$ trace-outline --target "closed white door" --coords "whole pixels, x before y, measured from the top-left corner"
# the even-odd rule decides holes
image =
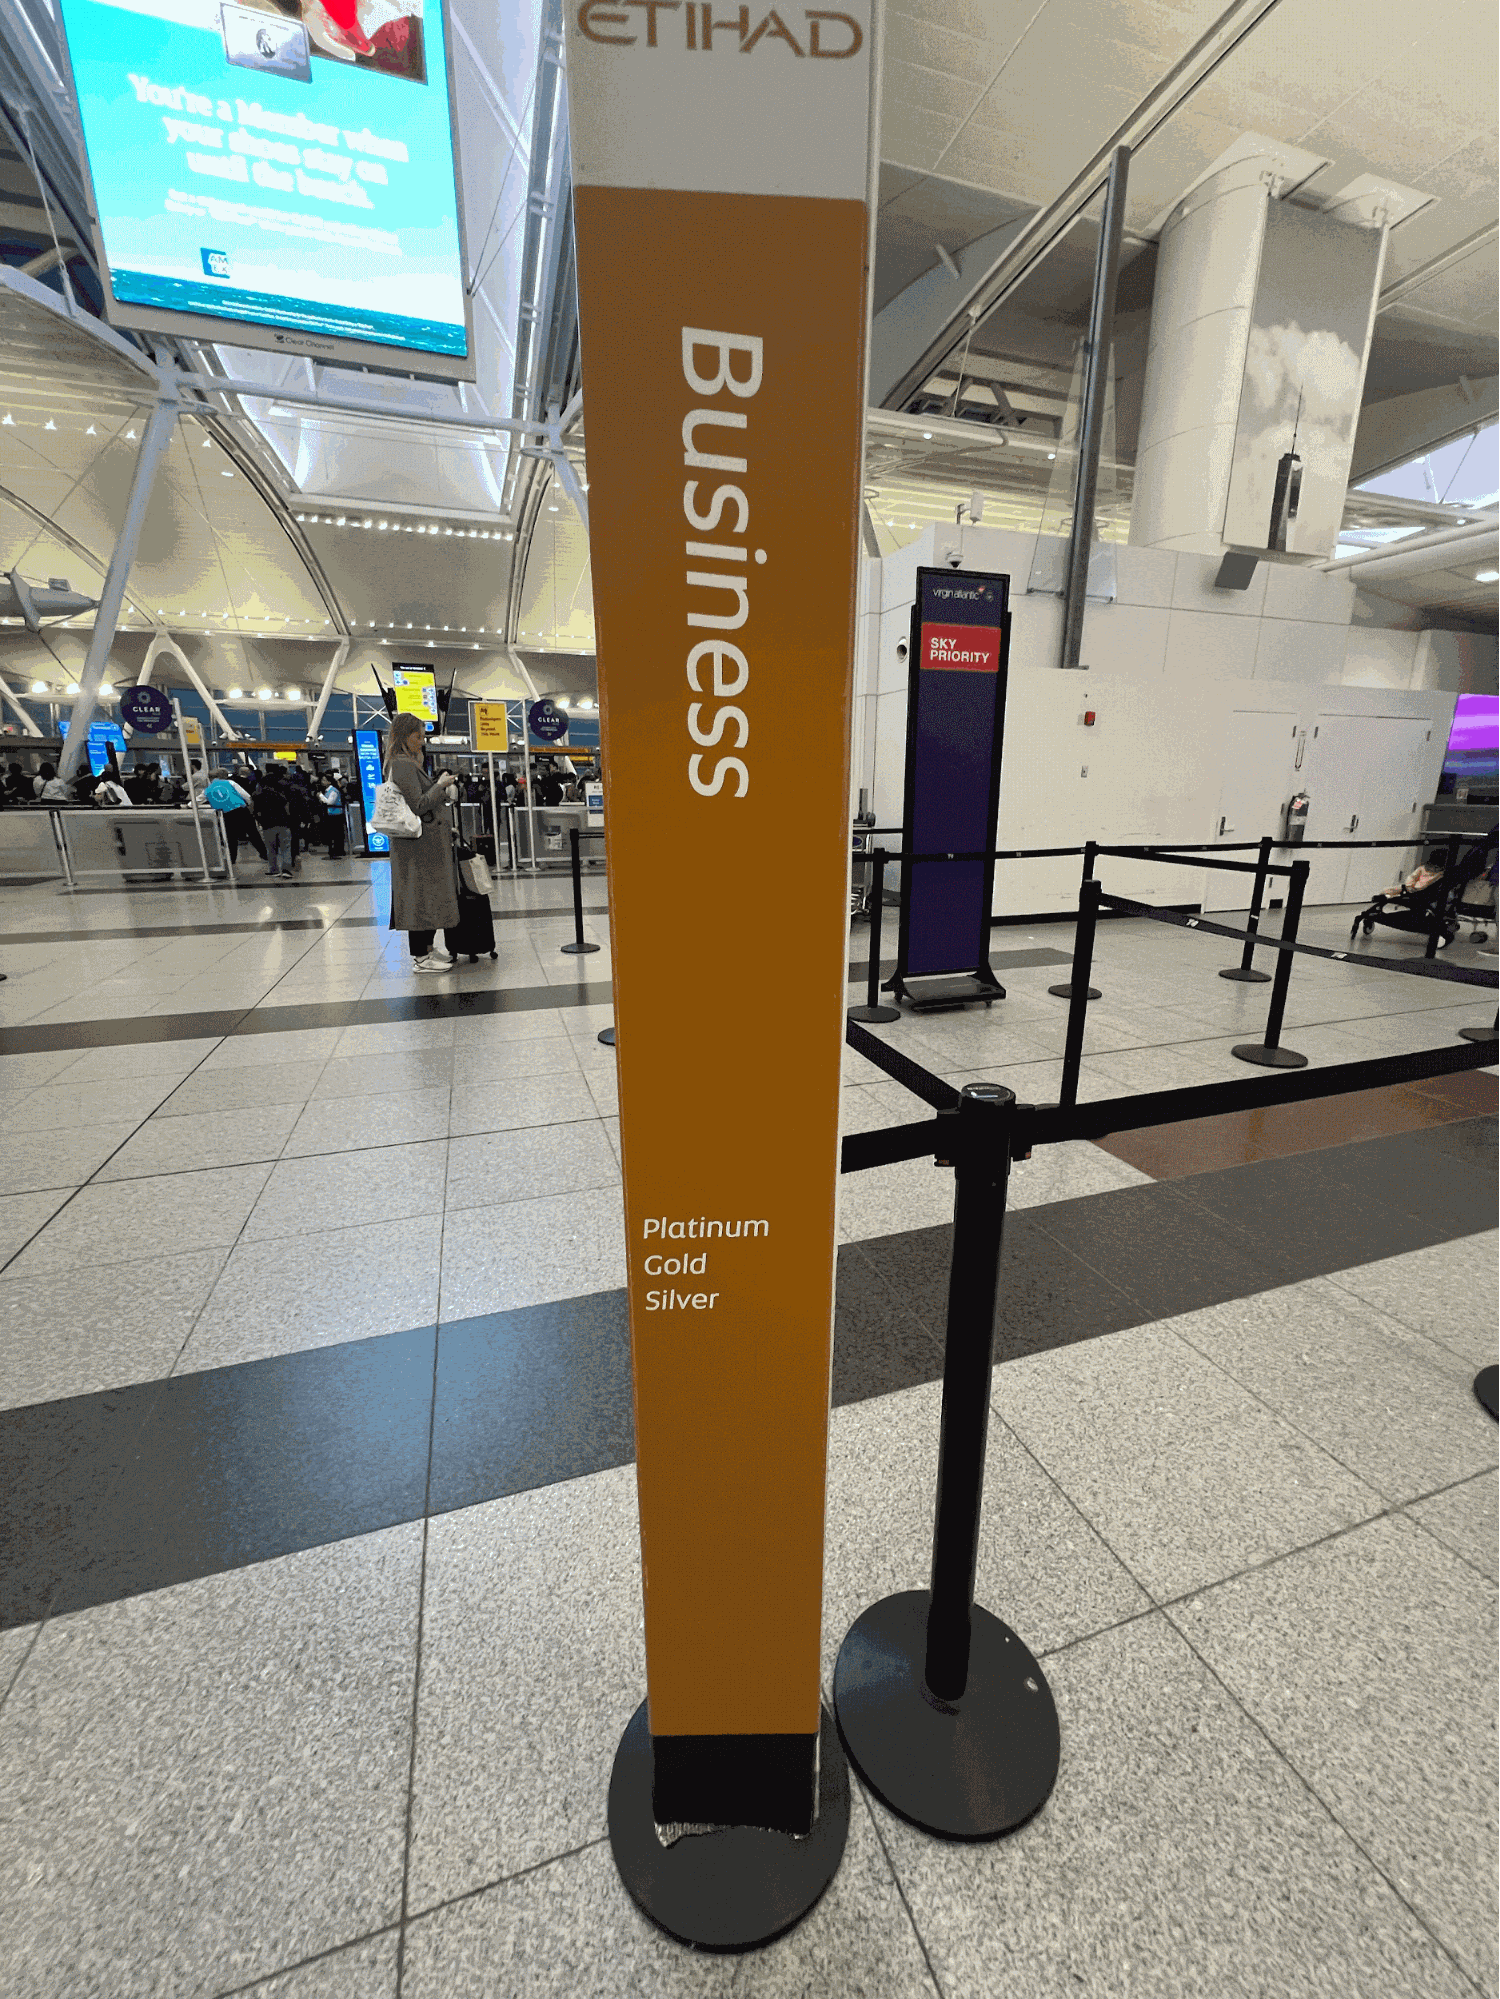
[[[1258,840],[1263,834],[1279,832],[1282,809],[1294,786],[1293,764],[1296,750],[1297,718],[1294,712],[1234,711],[1228,718],[1221,759],[1222,783],[1213,837],[1227,844]],[[1249,904],[1254,878],[1216,870],[1205,870],[1203,909],[1246,909]],[[1255,857],[1240,852],[1229,857],[1243,862]]]
[[[1417,791],[1429,724],[1409,717],[1319,714],[1302,776],[1310,797],[1306,840],[1400,838],[1419,824],[1420,795]],[[1413,862],[1394,849],[1352,850],[1306,856],[1312,866],[1305,899],[1311,903],[1363,902],[1408,871]]]

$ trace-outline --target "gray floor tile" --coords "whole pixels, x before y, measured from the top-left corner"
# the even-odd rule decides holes
[[[1462,1360],[1326,1279],[1314,1279],[1160,1322],[1253,1393],[1388,1500],[1406,1501],[1479,1472],[1496,1462],[1496,1429],[1472,1396],[1470,1370]]]
[[[1500,1582],[1500,1553],[1497,1549],[1497,1484],[1500,1474],[1491,1471],[1412,1504],[1405,1510],[1455,1553],[1459,1554],[1493,1582]]]
[[[432,1089],[418,1088],[405,1093],[364,1097],[336,1096],[310,1099],[297,1119],[283,1152],[286,1158],[354,1151],[448,1137],[450,1090],[445,1084]]]
[[[942,1386],[936,1382],[836,1409],[831,1418],[823,1618],[823,1674],[826,1693],[839,1647],[853,1619],[886,1594],[929,1587]],[[1150,1600],[1005,1425],[991,1417],[975,1599],[1011,1625],[1034,1651],[1048,1650],[1147,1610]]]
[[[491,1207],[502,1201],[570,1193],[619,1186],[619,1166],[596,1117],[584,1122],[527,1129],[499,1131],[453,1139],[448,1147],[447,1212],[473,1207]]]
[[[180,1079],[198,1067],[222,1044],[213,1038],[133,1043],[127,1052],[112,1048],[89,1049],[78,1053],[67,1075],[68,1083],[104,1084],[112,1088],[122,1075],[155,1078],[159,1076]]]
[[[8,1912],[0,1954],[8,1999],[82,1999],[83,1994],[221,1992],[390,1923],[399,1914],[422,1531],[416,1523],[50,1621],[0,1716],[0,1898]]]
[[[441,1316],[446,1320],[621,1288],[626,1282],[623,1202],[617,1187],[467,1209],[450,1213],[444,1222]]]
[[[609,1848],[601,1842],[409,1925],[403,1991],[406,1999],[556,1999],[616,1999],[619,1994],[650,1994],[652,1999],[728,1999],[731,1994],[756,1995],[756,1999],[809,1999],[812,1994],[838,1994],[840,1999],[938,1999],[919,1944],[863,1801],[854,1795],[844,1861],[822,1899],[797,1928],[765,1949],[737,1958],[690,1952],[658,1931],[637,1909],[619,1880]]]
[[[334,1051],[334,1060],[361,1057],[379,1057],[417,1049],[447,1049],[453,1045],[454,1021],[447,1016],[433,1019],[369,1023],[344,1029]]]
[[[0,1708],[16,1683],[39,1629],[34,1623],[10,1628],[0,1632]]]
[[[1035,1149],[1032,1158],[1013,1164],[1007,1194],[1008,1205],[1015,1208],[1029,1208],[1127,1186],[1147,1184],[1151,1177],[1087,1141],[1071,1141]]]
[[[79,1060],[81,1051],[74,1049],[0,1055],[0,1100],[13,1104],[22,1093],[54,1081]]]
[[[233,1999],[395,1999],[397,1980],[398,1930],[392,1929],[374,1938],[342,1948],[252,1986],[233,1988]]]
[[[169,1373],[224,1264],[224,1250],[220,1247],[137,1259],[84,1260],[71,1268],[62,1291],[29,1275],[0,1277],[0,1407],[19,1407],[155,1379]]]
[[[452,1076],[452,1053],[447,1047],[396,1050],[388,1054],[333,1058],[326,1064],[311,1095],[316,1099],[400,1094],[449,1086]]]
[[[215,1070],[205,1065],[184,1080],[162,1103],[156,1115],[161,1118],[212,1113],[230,1114],[267,1104],[302,1105],[309,1097],[325,1064],[319,1059],[289,1060],[283,1065],[248,1063]],[[258,1038],[273,1043],[282,1037],[268,1035]]]
[[[609,1775],[618,1742],[645,1689],[635,1468],[623,1467],[442,1515],[429,1523],[408,1906],[421,1909],[602,1836]]]
[[[29,1095],[20,1111],[12,1108],[0,1113],[0,1126],[7,1134],[7,1143],[16,1142],[8,1135],[20,1130],[31,1134],[89,1127],[107,1117],[111,1122],[139,1122],[149,1117],[173,1090],[176,1078],[170,1073],[133,1079],[122,1062],[123,1078],[115,1083],[69,1083],[67,1070],[57,1084],[40,1087]]]
[[[1490,1231],[1332,1274],[1331,1282],[1452,1350],[1476,1368],[1496,1361],[1500,1318],[1500,1267],[1497,1263],[1500,1232]]]
[[[601,1118],[601,1124],[618,1161],[622,1158],[619,1116]]]
[[[229,1115],[219,1111],[150,1119],[99,1169],[98,1183],[131,1180],[162,1174],[194,1172],[199,1169],[274,1161],[280,1154],[300,1115],[295,1104],[261,1104],[243,1107]]]
[[[137,1130],[136,1122],[102,1121],[96,1124],[60,1129],[40,1128],[23,1139],[16,1135],[0,1153],[0,1195],[54,1188],[71,1188],[85,1183]]]
[[[1204,1585],[1378,1512],[1379,1496],[1164,1327],[1145,1326],[1007,1363],[994,1373],[993,1405],[1128,1568],[1159,1601]]]
[[[953,1174],[936,1167],[931,1159],[917,1159],[841,1176],[838,1197],[838,1239],[840,1243],[864,1240],[901,1231],[950,1223],[953,1218]],[[917,1121],[930,1113],[914,1099],[912,1116],[902,1122]]]
[[[1484,1991],[1496,1986],[1496,1590],[1410,1520],[1395,1515],[1222,1585],[1173,1609],[1171,1616],[1205,1660]]]
[[[1047,1662],[1061,1721],[1062,1766],[1055,1794],[1032,1821],[1006,1840],[971,1846],[936,1841],[872,1807],[946,1999],[988,1999],[1006,1993],[1041,1999],[1147,1996],[1151,1999],[1287,1999],[1287,1995],[1388,1995],[1396,1999],[1473,1999],[1467,1983],[1351,1841],[1158,1615],[1104,1633]]]
[[[296,1029],[273,1033],[241,1033],[228,1036],[204,1063],[203,1068],[210,1071],[250,1067],[279,1067],[291,1063],[317,1062],[319,1067],[331,1057],[344,1030],[331,1028]]]
[[[193,1372],[407,1330],[436,1323],[441,1240],[437,1226],[404,1229],[384,1221],[355,1227],[332,1228],[320,1233],[312,1253],[289,1256],[284,1238],[240,1242],[231,1253],[197,1321],[176,1372]]]
[[[485,1088],[503,1089],[509,1079],[578,1074],[578,1055],[573,1041],[565,1035],[552,1034],[542,1039],[501,1039],[486,1043],[467,1042],[454,1047],[454,1094]]]
[[[202,1248],[231,1244],[238,1236],[271,1170],[263,1164],[202,1170],[187,1180],[176,1174],[107,1185],[96,1183],[81,1188],[18,1257],[9,1272],[13,1276],[80,1265],[100,1256],[101,1247],[127,1235],[135,1254],[146,1244],[152,1252],[167,1253],[183,1238],[186,1202],[191,1201],[191,1240]],[[16,1199],[53,1198],[25,1196]]]
[[[478,1053],[490,1047],[517,1042],[570,1037],[575,1029],[575,1013],[589,1013],[591,1009],[528,1008],[523,1010],[459,1018],[454,1023],[454,1048],[460,1054]],[[612,1009],[604,1009],[604,1025],[612,1016]]]
[[[270,1170],[265,1188],[245,1229],[246,1240],[294,1236],[384,1219],[393,1225],[442,1216],[447,1140],[393,1145],[354,1152],[283,1160]]]
[[[599,1113],[595,1097],[582,1075],[563,1073],[533,1078],[518,1076],[499,1081],[465,1082],[452,1089],[448,1133],[455,1139],[487,1132],[570,1123],[595,1118]]]

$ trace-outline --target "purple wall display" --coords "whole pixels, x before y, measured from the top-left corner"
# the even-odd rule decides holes
[[[887,988],[914,1001],[1004,997],[989,964],[989,921],[991,912],[1009,646],[1008,575],[919,567],[908,655],[909,680],[900,933],[896,971]],[[941,991],[908,992],[908,980],[947,979]],[[980,855],[976,858],[914,862],[913,854]]]

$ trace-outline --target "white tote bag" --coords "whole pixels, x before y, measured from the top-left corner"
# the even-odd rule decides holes
[[[371,831],[385,834],[390,837],[404,839],[420,837],[423,829],[421,820],[412,810],[395,780],[387,779],[376,788],[374,812],[369,823]]]

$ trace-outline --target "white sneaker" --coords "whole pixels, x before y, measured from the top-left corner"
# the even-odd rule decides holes
[[[440,958],[432,954],[413,960],[413,970],[420,972],[441,972],[452,968],[452,960],[445,958]]]
[[[455,962],[453,956],[441,947],[434,945],[427,955],[432,960],[443,966],[450,966]]]

